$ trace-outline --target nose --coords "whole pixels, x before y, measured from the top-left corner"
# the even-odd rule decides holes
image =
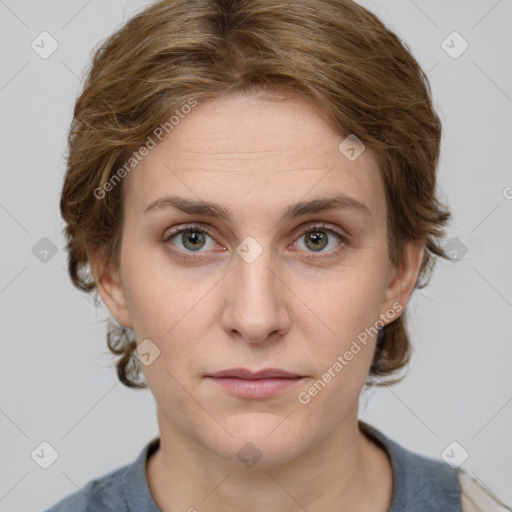
[[[221,319],[222,327],[228,334],[250,343],[260,343],[286,334],[290,327],[290,319],[285,302],[285,296],[287,289],[281,278],[273,267],[270,250],[265,249],[254,261],[247,260],[237,254],[233,258],[233,270],[226,276],[224,294],[224,306]]]

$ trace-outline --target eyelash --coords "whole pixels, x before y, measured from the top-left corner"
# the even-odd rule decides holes
[[[301,231],[298,238],[300,238],[309,233],[319,230],[332,234],[337,238],[340,244],[337,248],[329,252],[328,255],[331,256],[337,255],[338,253],[349,241],[348,237],[329,227],[329,225],[325,223],[318,223],[313,225],[309,225]],[[213,236],[207,227],[195,224],[191,224],[181,228],[173,229],[165,233],[163,239],[163,243],[168,243],[176,236],[188,230],[200,232],[209,236],[213,239]],[[193,256],[185,255],[184,251],[173,249],[182,259],[193,262],[204,258],[204,256],[196,255]],[[305,256],[306,259],[312,259],[325,258],[326,256],[315,256]]]

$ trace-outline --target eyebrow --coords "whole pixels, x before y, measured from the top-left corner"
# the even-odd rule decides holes
[[[323,212],[337,209],[357,211],[371,217],[370,209],[363,203],[356,199],[345,194],[341,193],[334,196],[317,198],[304,202],[299,202],[288,206],[283,212],[280,221],[288,221],[307,214]],[[151,212],[173,207],[189,214],[208,217],[214,217],[229,221],[231,217],[231,210],[217,204],[200,200],[191,200],[175,195],[171,195],[156,200],[150,203],[144,210],[144,216]]]

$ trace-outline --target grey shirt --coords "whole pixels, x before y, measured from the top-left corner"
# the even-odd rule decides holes
[[[359,421],[360,429],[371,437],[387,451],[392,463],[394,484],[391,505],[388,512],[461,512],[461,488],[459,483],[457,470],[453,469],[445,462],[410,452],[367,423]],[[146,473],[146,463],[148,456],[159,447],[159,438],[155,438],[147,444],[134,462],[91,481],[82,489],[65,498],[45,512],[161,512],[154,500],[149,489]]]

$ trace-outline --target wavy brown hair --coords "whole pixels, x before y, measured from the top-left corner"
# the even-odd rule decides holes
[[[426,243],[416,288],[427,286],[437,256],[447,258],[439,242],[451,214],[436,198],[436,173],[440,148],[441,122],[433,108],[429,80],[405,44],[372,13],[350,0],[163,0],[138,13],[97,48],[76,104],[68,141],[67,168],[60,202],[67,244],[69,274],[75,286],[87,292],[97,292],[86,254],[89,247],[100,247],[106,262],[118,265],[122,227],[122,182],[99,199],[95,191],[104,186],[147,140],[154,130],[192,98],[200,103],[234,93],[260,91],[274,97],[301,97],[313,103],[321,116],[342,137],[353,134],[374,151],[386,190],[388,250],[391,263],[399,265],[407,241]],[[369,385],[396,382],[401,378],[390,379],[410,360],[410,345],[403,314],[380,330],[368,380]],[[119,379],[129,387],[145,387],[134,351],[136,344],[133,331],[110,321],[107,337],[109,349],[119,357],[116,364]]]

